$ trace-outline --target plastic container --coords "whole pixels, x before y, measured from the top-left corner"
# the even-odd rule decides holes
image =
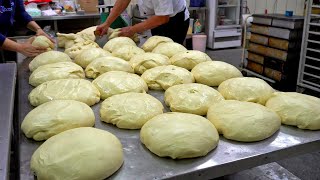
[[[126,20],[123,19],[122,16],[119,16],[111,25],[110,27],[114,29],[120,28],[128,26],[128,22],[127,24]],[[107,18],[109,15],[109,13],[107,12],[105,13],[101,13],[101,23],[105,22]]]
[[[190,7],[204,7],[205,5],[205,0],[190,0]]]
[[[190,18],[189,26],[187,34],[190,35],[193,33],[194,19]]]
[[[203,52],[207,51],[206,50],[207,35],[201,34],[196,34],[192,36],[192,42],[193,50],[197,50]]]

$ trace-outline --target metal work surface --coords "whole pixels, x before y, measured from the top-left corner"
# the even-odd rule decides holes
[[[77,19],[94,18],[100,18],[100,14],[98,13],[87,13],[83,14],[70,14],[54,16],[45,16],[33,17],[33,20],[37,21],[54,20],[60,20]]]
[[[13,115],[15,89],[16,79],[16,63],[8,63],[6,64],[0,64],[0,92],[1,96],[0,107],[0,156],[1,154],[0,161],[0,179],[2,180],[9,179],[9,173],[10,165],[9,167],[10,156],[11,152],[10,151],[12,129],[12,125]]]

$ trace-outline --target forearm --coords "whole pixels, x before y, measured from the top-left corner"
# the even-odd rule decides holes
[[[134,25],[132,28],[134,32],[139,33],[143,32],[147,30],[155,28],[168,22],[169,22],[170,17],[168,16],[152,16],[145,21],[141,23]]]
[[[31,21],[27,24],[27,28],[33,31],[34,32],[38,32],[36,31],[42,28],[34,21]]]
[[[7,38],[6,38],[2,46],[1,45],[1,49],[8,50],[8,51],[12,51],[19,52],[19,50],[20,44],[17,43]]]
[[[113,23],[128,6],[131,0],[117,0],[107,19],[105,23],[108,27]]]

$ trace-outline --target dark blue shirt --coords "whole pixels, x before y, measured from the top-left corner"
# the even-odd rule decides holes
[[[22,25],[26,26],[32,19],[30,15],[26,12],[22,0],[0,0],[0,47],[2,46],[9,30],[12,26],[14,22],[14,21],[18,21],[23,24]]]

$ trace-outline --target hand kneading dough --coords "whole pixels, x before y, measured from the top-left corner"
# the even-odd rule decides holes
[[[146,51],[146,52],[150,52],[157,46],[161,43],[172,42],[174,41],[170,38],[162,36],[154,36],[150,37],[142,46],[142,49]]]
[[[92,110],[89,106],[84,103],[78,101],[70,100],[55,100],[43,104],[37,107],[27,114],[22,123],[21,128],[24,133],[28,138],[32,138],[38,141],[45,140],[55,135],[67,130],[80,127],[92,127],[95,122],[95,118],[94,114]]]
[[[267,138],[273,135],[280,128],[281,124],[280,117],[276,113],[261,105],[249,102],[244,102],[232,100],[228,100],[222,101],[211,106],[208,111],[207,117],[215,126],[220,134],[222,134],[225,138],[238,141],[247,142],[259,141]]]
[[[85,68],[86,76],[86,77],[95,79],[96,78],[102,74],[103,74],[110,71],[122,71],[132,73],[134,72],[133,69],[130,64],[126,61],[122,59],[115,57],[102,57],[96,59],[88,65],[86,69]]]
[[[152,52],[155,53],[162,54],[170,58],[176,54],[178,54],[178,53],[187,51],[187,49],[185,47],[180,44],[173,42],[166,42],[168,43],[163,43],[159,44],[156,48],[154,48]]]
[[[38,106],[46,102],[53,100],[74,100],[79,101],[85,103],[90,106],[95,104],[100,101],[100,95],[99,91],[90,81],[82,79],[62,79],[60,80],[54,80],[46,82],[40,85],[32,90],[28,97],[30,102],[34,106]]]
[[[157,116],[148,121],[142,128],[140,132],[140,139],[143,144],[152,152],[161,157],[170,157],[173,159],[192,158],[196,157],[205,156],[209,152],[214,149],[217,145],[219,140],[219,136],[217,131],[215,127],[208,120],[203,117],[197,115],[181,113],[166,113]]]
[[[169,59],[168,57],[161,54],[151,53],[143,53],[145,54],[137,55],[135,56],[130,59],[130,63],[136,73],[141,75],[142,74],[147,70],[158,66],[169,65],[171,64]]]
[[[31,160],[31,170],[36,173],[37,179],[64,180],[100,180],[105,179],[117,171],[123,163],[123,156],[122,145],[116,136],[106,131],[88,127],[83,127],[74,129],[68,130],[50,138],[41,145],[33,154]]]
[[[144,80],[138,76],[138,75],[125,72],[117,71],[111,71],[101,75],[93,81],[93,83],[99,90],[101,94],[101,99],[105,99],[114,95],[121,94],[129,92],[145,93],[148,91],[148,87]]]
[[[135,42],[131,39],[127,37],[118,37],[113,39],[112,39],[107,42],[104,46],[103,49],[108,50],[106,51],[112,52],[117,49],[125,45],[129,45],[136,46]]]
[[[109,98],[104,101],[101,106],[100,112],[101,120],[105,122],[113,124],[120,128],[127,129],[139,129],[149,120],[155,116],[163,113],[163,106],[161,102],[155,98],[150,95],[141,93],[126,93],[124,94],[116,95]]]
[[[144,50],[143,50],[135,45],[134,46],[130,45],[124,45],[114,50],[112,53],[113,56],[121,58],[127,61],[129,61],[132,57],[136,55],[143,54],[145,53]]]
[[[213,86],[219,86],[222,82],[232,78],[241,77],[242,77],[242,73],[235,67],[227,63],[219,61],[207,61],[209,62],[204,62],[197,65],[191,71],[197,83],[206,84],[204,85]]]
[[[165,96],[165,101],[166,105],[170,107],[171,111],[176,112],[181,112],[194,114],[201,115],[206,115],[208,110],[209,106],[224,99],[220,93],[214,89],[208,86],[200,84],[192,83],[190,84],[186,84],[176,85],[171,87],[167,89],[164,96]]]
[[[33,86],[37,86],[45,82],[53,80],[62,79],[75,79],[84,78],[85,76],[83,69],[78,65],[74,63],[70,62],[59,62],[57,63],[49,64],[41,66],[38,68],[30,75],[29,80],[29,84]]]
[[[54,49],[54,44],[55,43],[51,42],[51,40],[44,36],[37,36],[32,43],[32,46],[36,47],[47,48],[47,50],[51,50]]]
[[[79,54],[75,57],[75,63],[76,63],[82,67],[85,68],[94,60],[98,58],[103,57],[112,56],[111,53],[100,48],[89,48],[84,50]]]
[[[223,95],[226,100],[235,100],[251,102],[258,103],[264,105],[265,105],[266,101],[270,98],[274,91],[272,87],[264,81],[262,79],[247,77],[240,77],[238,78],[234,78],[227,80],[220,84],[218,91]]]
[[[57,51],[49,51],[44,53],[43,53],[37,56],[29,63],[29,67],[30,71],[34,71],[35,70],[39,67],[44,65],[49,64],[60,62],[72,62],[72,61],[68,55],[64,53]]]
[[[144,72],[142,76],[141,76],[148,85],[149,89],[160,90],[165,90],[172,86],[180,84],[185,84],[192,83],[195,81],[193,75],[187,70],[186,69],[171,65],[167,66],[159,66],[148,70]]]
[[[283,124],[289,125],[296,126],[301,129],[316,130],[320,130],[320,99],[312,96],[292,92],[286,93],[278,92],[280,93],[275,93],[266,103],[266,107],[276,112],[281,118]]]
[[[189,51],[181,52],[179,53],[170,58],[171,64],[176,66],[184,68],[188,70],[189,70],[193,69],[196,65],[203,62],[209,61],[211,62],[212,60],[207,54],[200,51],[192,50],[187,50]]]

